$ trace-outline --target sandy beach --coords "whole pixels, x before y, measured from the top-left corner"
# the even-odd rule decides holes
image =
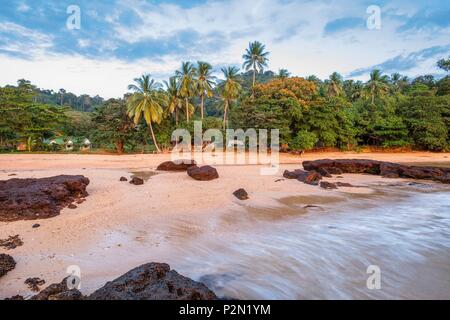
[[[343,188],[331,191],[289,180],[276,181],[282,178],[283,170],[300,169],[302,161],[327,158],[335,159],[344,158],[371,159],[401,163],[423,163],[444,164],[450,162],[450,153],[436,153],[418,152],[414,153],[312,153],[300,156],[282,154],[280,170],[276,176],[262,176],[258,165],[238,166],[228,165],[216,166],[221,178],[208,182],[201,182],[191,179],[185,172],[179,173],[154,172],[160,162],[170,160],[170,155],[66,155],[58,154],[0,155],[0,180],[15,178],[40,178],[64,174],[71,175],[84,175],[90,179],[87,200],[75,209],[64,209],[59,216],[50,219],[12,222],[0,222],[0,240],[17,234],[22,238],[24,245],[8,252],[1,247],[0,252],[11,254],[17,262],[17,267],[0,280],[0,299],[19,294],[29,297],[32,293],[23,282],[30,277],[42,277],[49,284],[61,281],[66,275],[67,268],[72,265],[80,266],[82,274],[82,293],[89,293],[134,267],[147,262],[166,262],[177,270],[177,254],[181,254],[183,245],[207,232],[216,232],[226,239],[229,230],[235,231],[240,226],[225,219],[227,212],[245,212],[250,209],[279,207],[281,199],[298,196],[324,197],[335,198],[347,193],[372,193],[374,185],[400,182],[404,179],[385,179],[378,176],[346,174],[341,181],[364,187],[358,188]],[[123,176],[128,178],[135,175],[146,179],[144,186],[135,186],[118,180]],[[247,190],[251,199],[243,203],[235,198],[232,192],[240,188]],[[201,270],[193,270],[185,276],[201,275]],[[40,227],[36,229],[31,227],[38,222]],[[335,177],[326,181],[336,181]]]

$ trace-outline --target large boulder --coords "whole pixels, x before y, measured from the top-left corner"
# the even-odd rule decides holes
[[[83,176],[74,176],[62,175],[60,176],[37,179],[12,179],[4,181],[0,181],[0,221],[7,221],[28,220],[50,218],[59,215],[60,211],[75,201],[88,195],[86,189],[89,184],[89,179]]]
[[[301,170],[297,169],[299,170],[290,171],[286,170],[283,175],[285,178],[290,179],[296,179],[301,182],[304,182],[305,184],[314,185],[318,185],[322,177],[318,172],[314,171],[309,172],[307,171]]]
[[[185,171],[189,168],[195,166],[196,166],[196,162],[193,160],[177,160],[175,161],[168,161],[160,164],[157,168],[157,170],[162,171],[175,171],[173,172],[181,171]]]
[[[187,169],[187,174],[194,179],[200,181],[208,181],[216,179],[220,178],[219,177],[217,170],[213,167],[209,166],[197,167],[199,166],[194,166]]]
[[[103,287],[91,294],[87,299],[92,300],[213,300],[217,299],[216,295],[203,284],[192,280],[179,274],[175,270],[170,270],[170,266],[166,264],[156,263],[149,263],[136,268],[130,271],[118,278],[108,283]]]
[[[323,160],[309,161],[304,161],[303,164],[304,169],[308,171],[319,171],[320,169],[324,169],[328,172],[332,174],[351,173],[361,173],[380,174],[380,161],[368,160],[352,159],[334,160],[327,159]]]
[[[373,160],[349,159],[334,160],[326,159],[325,160],[307,161],[303,162],[303,167],[308,171],[316,171],[320,169],[324,169],[331,173],[337,172],[339,171],[343,173],[363,173],[379,175],[388,178],[403,178],[422,179],[438,181],[444,183],[450,184],[450,168],[428,167],[410,166],[388,162],[385,162]]]
[[[15,260],[9,255],[5,254],[0,254],[0,277],[1,277],[7,274],[7,273],[15,268],[16,264]]]
[[[297,179],[302,175],[308,174],[307,173],[307,172],[303,170],[298,169],[293,171],[285,170],[283,174],[283,177],[287,179]]]

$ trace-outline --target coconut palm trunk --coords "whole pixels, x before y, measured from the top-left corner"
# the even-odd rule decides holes
[[[372,104],[374,104],[375,95],[374,90],[374,88],[372,88],[371,96]]]
[[[188,98],[185,98],[185,102],[186,114],[186,121],[189,122],[189,102]]]
[[[156,138],[154,134],[153,128],[151,123],[150,122],[149,126],[151,134],[153,141],[154,144],[156,148],[158,153],[162,152],[161,151],[157,143]]]
[[[227,124],[227,113],[229,105],[229,104],[228,100],[225,100],[224,113],[223,125],[223,129],[226,130]]]
[[[256,82],[256,63],[254,63],[253,68],[253,84],[252,88],[254,89]]]
[[[201,112],[201,118],[203,121],[204,117],[204,95],[201,95],[201,104],[200,108]]]

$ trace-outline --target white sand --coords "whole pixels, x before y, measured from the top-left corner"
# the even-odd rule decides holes
[[[282,166],[276,176],[260,176],[260,166],[217,166],[220,179],[209,182],[194,181],[184,173],[161,173],[152,177],[142,186],[134,186],[118,180],[122,176],[130,177],[132,171],[152,171],[159,163],[170,159],[170,155],[0,155],[0,180],[15,178],[36,178],[67,174],[81,174],[90,178],[87,201],[74,210],[64,209],[58,217],[44,220],[22,221],[8,223],[0,222],[0,240],[19,233],[25,244],[9,252],[0,247],[0,252],[11,254],[17,262],[17,267],[0,280],[0,299],[17,294],[28,296],[32,294],[23,283],[27,277],[42,277],[48,284],[61,281],[66,275],[67,266],[78,265],[82,268],[82,291],[88,293],[139,264],[152,261],[169,263],[176,268],[176,257],[173,253],[187,241],[200,235],[204,232],[214,230],[218,215],[231,210],[240,210],[245,214],[245,207],[266,207],[279,205],[277,199],[299,195],[335,196],[345,192],[360,193],[371,192],[370,184],[397,182],[401,181],[366,175],[346,175],[338,181],[369,186],[365,188],[341,188],[337,191],[328,191],[292,180],[274,181],[282,178],[283,170],[300,168],[303,160],[330,158],[362,158],[398,162],[449,162],[450,153],[374,153],[366,154],[344,153],[308,154],[302,157],[287,155],[281,155]],[[239,188],[245,188],[249,193],[251,199],[245,202],[238,201],[231,193]],[[34,223],[42,224],[40,228],[32,229]],[[221,232],[226,232],[226,227],[221,226]]]

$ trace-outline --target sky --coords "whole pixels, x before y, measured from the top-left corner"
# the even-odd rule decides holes
[[[323,79],[335,71],[347,78],[366,80],[370,71],[375,67],[388,74],[396,72],[412,77],[423,74],[444,75],[436,66],[436,60],[450,56],[450,0],[400,0],[396,1],[308,0],[115,0],[0,0],[0,85],[15,84],[18,79],[26,79],[41,88],[56,90],[63,88],[76,94],[100,95],[105,98],[122,97],[135,77],[148,73],[158,81],[167,80],[180,66],[182,61],[207,61],[213,65],[218,75],[223,66],[242,66],[242,56],[250,41],[257,40],[265,44],[269,55],[269,69],[275,72],[282,68],[287,69],[295,76],[315,75]],[[79,8],[79,20],[72,6]]]

